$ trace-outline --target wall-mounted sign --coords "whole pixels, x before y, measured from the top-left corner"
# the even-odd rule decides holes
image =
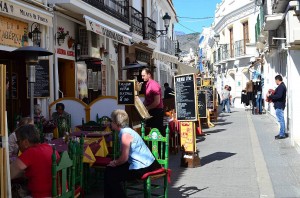
[[[28,29],[28,24],[17,20],[12,19],[2,16],[0,16],[0,45],[15,47],[21,47],[28,46],[28,35],[27,37]],[[0,9],[1,11],[1,6]]]
[[[52,27],[53,25],[52,19],[53,15],[44,11],[39,11],[31,9],[28,5],[28,8],[25,4],[18,2],[13,2],[6,0],[1,0],[0,3],[0,13],[2,13],[16,17],[26,20],[32,21],[48,26]]]
[[[97,34],[102,35],[106,37],[116,41],[120,43],[122,43],[126,45],[130,45],[131,44],[130,40],[133,38],[129,36],[104,24],[92,18],[85,15],[84,16],[86,22],[86,26],[87,30],[91,31]]]
[[[39,60],[39,64],[35,66],[35,75],[36,81],[34,85],[34,97],[37,98],[43,98],[50,97],[50,93],[49,76],[49,60]],[[28,82],[28,99],[30,95],[30,86]]]

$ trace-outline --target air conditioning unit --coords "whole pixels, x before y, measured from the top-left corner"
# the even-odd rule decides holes
[[[287,14],[285,20],[286,18],[286,40],[287,44],[292,46],[295,45],[300,45],[300,23],[299,14],[298,12],[297,14],[295,10],[289,10]]]
[[[268,36],[268,44],[270,48],[274,48],[277,47],[277,40],[274,40],[273,37],[277,37],[277,31],[275,30],[270,30]]]
[[[100,45],[101,47],[100,35],[96,34],[93,32],[86,30],[86,28],[79,28],[79,36],[80,50],[79,57],[82,58],[92,58],[90,57],[96,58],[100,58]]]

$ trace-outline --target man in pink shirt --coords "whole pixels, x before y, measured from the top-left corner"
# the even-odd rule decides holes
[[[145,93],[145,99],[144,104],[149,113],[152,117],[146,121],[146,126],[149,127],[154,128],[158,128],[161,133],[164,137],[165,131],[163,125],[163,116],[164,114],[163,109],[163,105],[161,89],[160,85],[154,80],[152,79],[152,75],[150,69],[146,68],[142,70],[142,78],[146,83],[145,88],[146,86]]]

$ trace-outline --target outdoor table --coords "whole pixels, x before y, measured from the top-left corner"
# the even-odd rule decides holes
[[[107,146],[106,141],[102,141],[104,140],[103,136],[101,137],[88,137],[84,138],[84,148],[83,159],[83,163],[88,163],[91,167],[96,160],[96,156],[102,157],[106,157],[108,153],[108,149]],[[57,138],[59,139],[54,139],[48,143],[50,143],[50,145],[54,146],[57,151],[57,152],[61,153],[68,150],[68,145],[63,138]]]

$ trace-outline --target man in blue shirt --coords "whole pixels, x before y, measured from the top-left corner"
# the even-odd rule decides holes
[[[285,127],[284,112],[286,100],[286,87],[284,83],[282,82],[283,80],[281,75],[277,75],[275,78],[275,81],[278,86],[275,90],[274,94],[270,95],[268,92],[267,97],[269,97],[273,101],[277,119],[280,125],[280,129],[279,134],[275,136],[275,139],[282,139],[286,138]]]

